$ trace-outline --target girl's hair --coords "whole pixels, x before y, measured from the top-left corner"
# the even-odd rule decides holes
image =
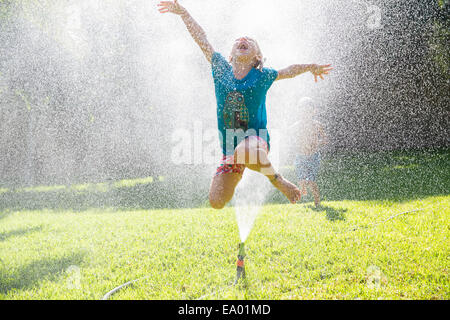
[[[262,72],[262,71],[264,64],[265,60],[266,60],[263,56],[260,48],[258,44],[255,40],[251,38],[254,42],[255,43],[257,48],[258,54],[261,58],[260,60],[257,60],[253,67],[257,69]]]
[[[262,72],[263,66],[264,68],[264,63],[266,60],[265,58],[261,58],[261,60],[257,60],[257,61],[253,67],[257,69]]]

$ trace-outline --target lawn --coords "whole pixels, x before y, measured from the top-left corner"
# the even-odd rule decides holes
[[[64,196],[75,201],[81,193],[94,194],[93,185],[74,186],[38,187],[28,190],[0,188],[0,299],[100,299],[114,287],[134,279],[143,279],[115,293],[110,299],[416,299],[450,299],[449,277],[450,257],[449,245],[450,215],[449,151],[434,152],[382,153],[368,156],[336,155],[324,157],[320,182],[325,200],[321,209],[315,209],[310,201],[295,205],[285,204],[276,192],[262,209],[246,242],[246,263],[247,281],[237,286],[230,286],[235,276],[235,264],[239,239],[234,210],[231,206],[219,211],[203,206],[195,208],[156,208],[152,205],[130,208],[126,206],[73,208],[50,201]],[[139,185],[164,183],[163,179],[142,178],[108,185],[112,188],[127,188],[131,200]],[[55,196],[49,198],[47,208],[43,202],[32,207],[33,195],[42,198],[53,192]],[[292,176],[292,169],[286,166],[284,174]],[[414,211],[391,218],[394,214]],[[20,197],[25,199],[20,207]]]

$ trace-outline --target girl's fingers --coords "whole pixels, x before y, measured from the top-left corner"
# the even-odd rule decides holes
[[[165,13],[169,12],[169,10],[159,10],[160,13]]]
[[[325,79],[323,77],[320,73],[319,77],[323,80]]]
[[[332,70],[327,69],[323,69],[319,71],[320,74],[327,73]]]
[[[175,5],[171,2],[163,1],[159,3],[158,6],[163,7],[171,7]]]

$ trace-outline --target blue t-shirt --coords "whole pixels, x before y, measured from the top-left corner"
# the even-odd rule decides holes
[[[270,138],[267,131],[266,98],[266,93],[279,74],[276,70],[269,68],[263,68],[262,71],[254,68],[241,80],[236,79],[233,74],[232,67],[220,53],[214,52],[212,58],[212,72],[214,81],[217,106],[218,127],[222,150],[224,155],[232,155],[236,146],[247,136],[256,135],[261,137],[269,144]]]

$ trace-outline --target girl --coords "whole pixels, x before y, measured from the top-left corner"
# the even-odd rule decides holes
[[[300,104],[300,120],[289,128],[295,128],[294,136],[296,149],[295,166],[299,182],[299,186],[303,197],[307,194],[307,186],[311,189],[314,199],[315,207],[320,208],[320,191],[316,179],[319,171],[321,155],[320,154],[321,147],[328,143],[328,139],[323,126],[320,122],[315,119],[317,109],[316,104],[311,98],[306,97],[301,99]]]
[[[241,37],[235,41],[228,61],[219,53],[215,51],[207,39],[205,32],[191,16],[186,9],[176,1],[162,1],[158,4],[160,13],[169,12],[180,16],[194,40],[198,44],[206,58],[211,63],[217,103],[218,129],[223,153],[223,158],[212,181],[209,194],[209,200],[212,207],[218,209],[223,208],[232,198],[236,187],[242,177],[245,167],[265,175],[275,187],[283,193],[292,204],[301,199],[301,192],[297,187],[277,173],[268,159],[268,154],[270,147],[270,139],[266,126],[267,122],[265,101],[267,91],[274,81],[294,77],[308,71],[313,74],[316,82],[331,70],[330,65],[294,65],[278,71],[263,67],[263,58],[260,48],[254,39],[247,37]]]

